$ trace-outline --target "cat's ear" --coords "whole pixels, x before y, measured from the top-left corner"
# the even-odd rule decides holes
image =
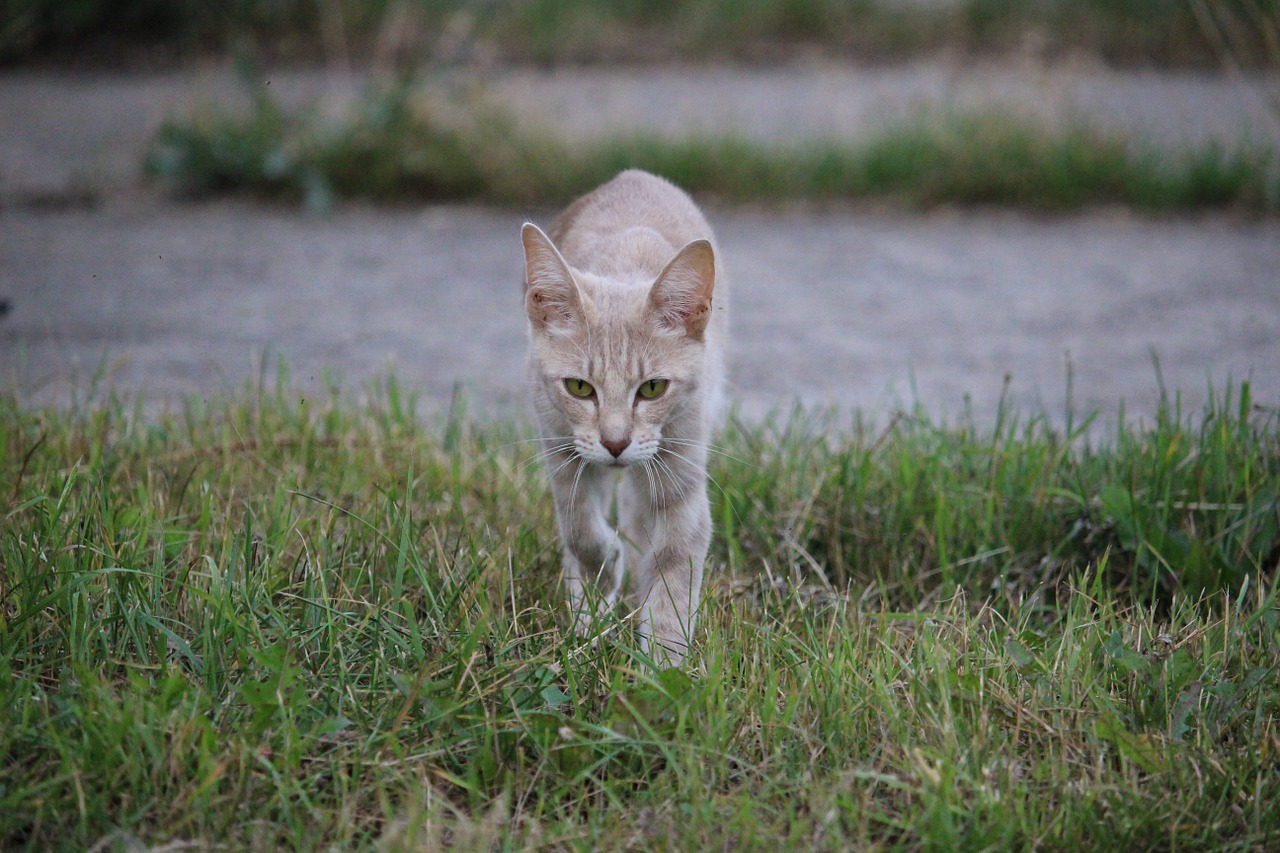
[[[525,305],[527,314],[534,329],[541,331],[573,331],[579,322],[581,303],[577,285],[565,261],[549,238],[533,223],[525,223],[522,229],[522,238],[525,260]]]
[[[696,340],[702,340],[711,315],[712,299],[715,277],[713,249],[708,241],[699,239],[689,243],[676,254],[652,285],[649,300],[661,326],[672,331],[683,332]]]

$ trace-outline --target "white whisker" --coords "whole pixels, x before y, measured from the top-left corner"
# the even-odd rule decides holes
[[[668,462],[659,455],[653,457],[658,467],[659,477],[661,481],[661,474],[665,471],[668,481],[672,487],[676,498],[683,500],[685,496],[685,484],[676,474]],[[662,496],[665,500],[665,489]]]
[[[700,448],[730,460],[757,469],[761,468],[758,465],[731,454],[709,441],[697,441],[689,439],[672,438],[664,436],[662,441],[666,443]]]
[[[651,508],[656,512],[661,505],[667,502],[667,486],[664,477],[664,467],[661,461],[655,457],[653,460],[653,469],[655,485],[653,500]]]
[[[569,528],[573,529],[573,521],[572,514],[576,505],[576,491],[583,472],[587,464],[585,460],[578,456],[571,456],[568,461],[578,461],[579,463],[574,475],[570,490],[569,511],[571,515],[569,521]]]
[[[651,467],[652,463],[652,458],[647,458],[641,461],[640,466],[645,473],[649,495],[649,505],[652,508],[657,506],[656,497],[656,489],[654,481],[654,475]]]
[[[543,450],[521,463],[522,468],[540,461],[545,461],[550,464],[557,454],[566,453],[570,460],[577,455],[572,452],[575,447],[571,444],[563,444],[554,446]],[[562,463],[549,472],[552,478],[566,463]]]
[[[566,456],[564,461],[562,462],[549,472],[549,478],[553,480],[553,483],[556,475],[567,466],[575,461],[582,462],[581,458],[575,454],[571,453]],[[580,471],[578,473],[580,476]]]
[[[697,468],[701,467],[694,462],[676,451],[669,448],[664,448],[664,451],[681,460],[692,467]],[[708,472],[706,475],[708,481],[712,483],[721,494],[728,500],[728,494],[720,484]]]

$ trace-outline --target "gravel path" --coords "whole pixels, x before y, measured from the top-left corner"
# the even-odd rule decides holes
[[[1054,127],[1081,121],[1169,151],[1216,142],[1231,147],[1243,141],[1280,145],[1280,76],[1207,74],[1202,72],[1120,73],[1093,66],[950,64],[933,62],[877,68],[826,65],[757,69],[714,68],[692,73],[687,69],[628,70],[568,69],[542,73],[528,71],[507,73],[489,82],[481,91],[492,100],[556,132],[579,138],[593,138],[623,131],[654,133],[673,136],[731,132],[762,141],[783,142],[800,138],[860,139],[905,119],[957,111],[1006,110]]]
[[[393,367],[405,383],[420,390],[427,410],[443,406],[459,384],[478,410],[502,414],[523,409],[518,227],[526,215],[545,224],[553,212],[441,207],[410,211],[343,210],[322,218],[237,203],[174,205],[136,188],[139,149],[164,112],[189,104],[228,84],[216,72],[204,78],[81,79],[29,74],[0,76],[0,141],[0,286],[11,310],[0,321],[0,381],[14,383],[31,404],[63,401],[102,367],[110,384],[126,392],[145,391],[152,406],[241,386],[283,356],[303,394],[321,392],[327,370],[354,386]],[[711,210],[734,287],[732,369],[736,400],[752,418],[792,401],[862,408],[880,417],[917,397],[939,415],[955,417],[969,399],[980,420],[989,419],[1007,374],[1018,408],[1063,416],[1068,353],[1073,366],[1075,407],[1149,417],[1157,398],[1154,352],[1168,388],[1181,391],[1188,412],[1201,406],[1208,385],[1251,379],[1258,402],[1280,406],[1280,223],[1207,218],[1148,220],[1114,212],[1050,219],[990,211],[925,215]],[[726,125],[745,102],[765,104],[745,126],[765,135],[802,125],[809,134],[843,133],[869,114],[914,109],[910,95],[934,77],[919,69],[902,71],[896,102],[885,72],[822,69],[710,74],[690,85],[690,73],[510,75],[490,85],[490,96],[531,110],[530,118],[569,126],[575,92],[597,109],[572,130],[582,136],[645,117],[642,107]],[[1088,72],[1073,77],[1080,92],[1103,84],[1179,104],[1183,137],[1156,127],[1164,112],[1115,106],[1114,114],[1166,140],[1265,135],[1267,117],[1224,105],[1233,85],[1213,78],[1137,78]],[[824,111],[817,93],[856,89],[861,80],[879,96]],[[281,77],[290,96],[302,99],[329,86],[322,77]],[[86,184],[104,199],[94,207],[58,207]],[[988,72],[1010,91],[1026,85],[1023,77]],[[945,91],[979,91],[965,75]],[[723,94],[699,107],[693,90]]]
[[[732,369],[737,400],[752,417],[794,399],[885,412],[917,396],[937,413],[956,415],[968,393],[978,413],[992,410],[1007,372],[1020,407],[1062,416],[1068,353],[1074,365],[1076,404],[1114,414],[1123,399],[1132,413],[1151,412],[1158,394],[1151,353],[1158,355],[1166,384],[1198,408],[1208,384],[1252,378],[1260,401],[1280,403],[1280,226],[1209,221],[1150,222],[1118,216],[1039,221],[1009,214],[914,216],[721,213],[711,215],[730,268],[734,343]],[[239,204],[198,206],[137,205],[90,212],[10,212],[0,216],[0,289],[12,295],[13,311],[0,324],[0,375],[15,377],[33,402],[60,400],[102,366],[113,385],[160,399],[237,387],[257,376],[263,363],[283,355],[304,390],[319,394],[328,368],[354,385],[395,365],[399,377],[422,391],[429,408],[447,401],[457,382],[481,411],[504,412],[520,406],[524,339],[519,294],[519,212],[438,207],[420,212],[347,211],[314,219]]]

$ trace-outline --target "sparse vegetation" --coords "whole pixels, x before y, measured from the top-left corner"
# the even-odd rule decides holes
[[[163,125],[148,154],[148,171],[165,185],[187,194],[243,192],[323,209],[340,199],[360,198],[388,202],[470,198],[502,203],[551,204],[566,201],[632,166],[664,175],[692,192],[731,201],[896,199],[914,205],[1003,204],[1050,210],[1068,210],[1096,204],[1122,204],[1153,211],[1212,207],[1271,213],[1280,205],[1280,175],[1272,152],[1258,147],[1228,151],[1213,145],[1175,155],[1159,152],[1081,124],[1057,131],[1009,112],[925,115],[900,124],[865,142],[813,141],[776,146],[729,136],[682,139],[632,137],[575,145],[527,129],[480,103],[451,104],[410,83],[370,91],[341,119],[315,112],[288,113],[269,95],[255,73],[244,74],[254,105],[247,113],[213,111]]]
[[[5,394],[0,410],[0,847],[44,849],[180,844],[188,848],[749,849],[1269,849],[1279,841],[1280,617],[1280,435],[1276,412],[1255,407],[1247,386],[1228,390],[1192,419],[1171,400],[1153,423],[1121,425],[1101,440],[1088,420],[1058,430],[1005,413],[994,426],[938,425],[910,411],[885,424],[837,423],[801,413],[752,426],[730,423],[712,471],[717,532],[694,672],[647,674],[624,625],[601,625],[599,643],[566,636],[549,499],[527,427],[471,422],[458,410],[425,426],[394,380],[360,404],[339,393],[301,400],[283,377],[276,388],[143,419],[124,400],[90,398],[67,410],[27,409]]]

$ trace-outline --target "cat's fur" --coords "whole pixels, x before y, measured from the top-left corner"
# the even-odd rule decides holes
[[[525,302],[530,338],[530,379],[550,476],[562,549],[564,578],[578,626],[614,604],[623,590],[624,568],[630,573],[641,643],[660,665],[677,665],[687,652],[700,597],[703,569],[712,529],[707,492],[706,464],[713,421],[721,392],[726,325],[726,285],[710,226],[691,199],[671,183],[632,169],[571,204],[549,229],[549,236],[531,224],[524,224]],[[566,380],[586,381],[593,392],[585,397],[571,392]],[[641,394],[654,389],[649,380],[667,380],[665,390],[651,400]],[[610,521],[616,504],[617,528]]]

